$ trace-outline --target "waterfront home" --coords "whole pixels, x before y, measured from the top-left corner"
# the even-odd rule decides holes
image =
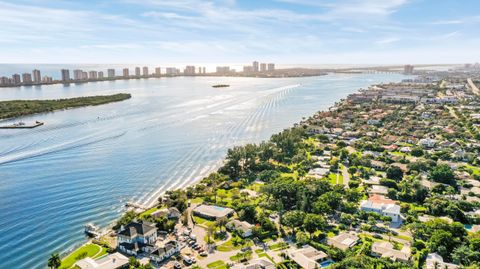
[[[360,209],[367,212],[374,212],[384,216],[389,216],[395,224],[401,220],[400,210],[400,206],[396,204],[394,200],[387,199],[380,195],[372,195],[368,200],[364,200],[360,202]]]
[[[426,262],[426,269],[440,269],[438,268],[445,269],[455,269],[459,268],[459,266],[455,264],[449,263],[447,263],[443,261],[443,257],[436,253],[430,253],[427,255]]]
[[[129,264],[129,258],[125,256],[120,253],[116,252],[105,256],[99,259],[95,260],[89,257],[80,260],[75,263],[75,268],[84,269],[113,269],[128,268]]]
[[[203,204],[198,206],[193,210],[193,214],[195,215],[203,218],[215,220],[223,217],[227,217],[227,218],[232,216],[234,212],[234,210],[230,208],[217,206],[215,205],[207,205]]]
[[[331,238],[328,238],[327,243],[328,245],[333,246],[342,250],[345,251],[350,248],[354,246],[359,242],[359,238],[355,233],[351,232],[345,232]]]
[[[157,240],[157,229],[154,224],[146,222],[136,222],[134,221],[125,226],[122,226],[117,234],[118,248],[121,252],[131,255],[137,255],[143,252],[148,253],[152,252],[155,248],[155,244]]]
[[[371,252],[373,256],[388,258],[394,261],[408,262],[410,260],[411,254],[410,248],[407,246],[403,246],[402,250],[398,250],[394,249],[394,247],[392,243],[385,241],[377,241],[379,242],[374,242],[372,245]]]
[[[245,238],[251,236],[252,234],[253,225],[245,221],[235,220],[233,220],[229,222],[226,226],[230,231],[234,231],[234,230],[238,231],[241,237]]]
[[[159,209],[152,213],[150,214],[154,217],[157,218],[162,217],[166,217],[169,219],[179,219],[181,216],[181,214],[179,210],[175,207],[169,207],[171,208],[166,209],[168,208]]]
[[[303,268],[306,269],[316,269],[322,267],[320,263],[327,260],[328,256],[327,254],[314,248],[308,245],[298,249],[292,249],[287,250],[287,256],[293,261]]]
[[[180,252],[180,248],[179,244],[175,241],[168,241],[164,246],[157,248],[152,252],[150,254],[150,260],[159,263],[175,255]]]
[[[276,268],[275,264],[271,261],[267,259],[263,258],[260,258],[252,260],[245,264],[237,264],[231,267],[231,269],[274,269]]]

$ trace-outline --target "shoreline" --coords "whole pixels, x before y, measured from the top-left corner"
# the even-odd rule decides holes
[[[146,208],[140,212],[143,212],[155,207],[155,203],[157,203],[159,198],[161,197],[168,191],[181,189],[184,190],[199,183],[205,176],[212,172],[216,171],[222,164],[226,160],[223,156],[216,165],[212,166],[212,168],[207,170],[203,176],[199,176],[187,183],[181,187],[168,187],[158,193],[154,193],[151,197],[143,198],[143,197],[134,199],[134,197],[127,201],[137,201],[142,199],[146,200],[146,203],[142,203],[140,204]],[[296,121],[279,131],[292,128],[298,125],[303,123],[307,119],[312,117],[318,113],[324,111],[328,111],[336,107],[341,103],[346,100],[346,96],[339,99],[337,99],[329,106],[323,109],[317,110],[307,116],[301,117]],[[76,245],[61,253],[63,258],[68,256],[80,247],[85,245],[92,241],[91,239]],[[107,236],[114,232],[113,227],[115,223],[119,218],[116,218],[113,222],[109,223],[103,230],[105,230],[104,236]],[[124,213],[129,211],[125,204],[122,204],[121,211],[121,217]],[[361,88],[357,88],[357,89],[347,94],[347,95],[356,93],[360,93]],[[277,132],[272,132],[269,137],[263,140],[267,140]],[[377,84],[370,84],[369,87],[375,85]],[[158,188],[162,189],[163,187]]]
[[[82,80],[74,80],[72,79],[67,81],[59,80],[55,80],[50,82],[28,83],[24,83],[7,85],[1,84],[0,88],[9,88],[28,87],[56,85],[61,84],[65,85],[76,84],[81,84],[93,82],[101,82],[123,80],[155,79],[181,77],[232,77],[255,78],[293,78],[306,77],[323,76],[328,75],[328,69],[327,71],[320,69],[279,69],[274,71],[265,73],[251,73],[246,74],[242,73],[234,74],[209,73],[203,74],[188,75],[182,74],[175,74],[169,75],[165,74],[161,75],[135,76],[124,77],[120,76],[109,78],[102,78]],[[300,70],[306,73],[299,73]]]

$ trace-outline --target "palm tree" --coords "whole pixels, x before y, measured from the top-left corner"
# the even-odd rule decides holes
[[[60,267],[61,265],[61,261],[60,257],[58,253],[53,253],[48,260],[48,267],[54,269],[56,269]]]

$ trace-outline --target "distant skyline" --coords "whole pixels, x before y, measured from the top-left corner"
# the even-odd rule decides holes
[[[197,0],[131,0],[109,1],[28,0],[0,1],[0,58],[2,63],[227,63],[239,63],[254,60],[284,64],[381,64],[460,63],[480,61],[478,30],[480,26],[480,2],[475,0],[341,0],[272,0],[268,1],[232,0],[201,1]]]

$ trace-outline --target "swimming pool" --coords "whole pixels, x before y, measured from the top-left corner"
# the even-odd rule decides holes
[[[320,265],[322,268],[326,268],[335,263],[333,260],[329,259],[329,260],[324,261],[320,263]]]

